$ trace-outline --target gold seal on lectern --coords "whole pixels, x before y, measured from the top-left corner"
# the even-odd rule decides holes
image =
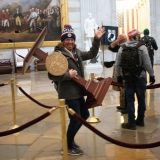
[[[68,62],[65,56],[59,51],[54,51],[54,52],[47,56],[45,66],[46,64],[46,68],[49,73],[55,76],[60,76],[62,75],[67,71],[68,67]]]

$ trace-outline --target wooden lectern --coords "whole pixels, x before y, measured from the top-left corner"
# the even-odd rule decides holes
[[[112,78],[106,78],[100,81],[96,82],[93,80],[88,80],[88,81],[79,76],[78,77],[73,79],[75,81],[86,89],[87,93],[86,107],[91,108],[98,106],[101,106],[104,98],[112,82]]]
[[[36,40],[33,46],[30,50],[26,57],[24,59],[23,68],[23,72],[24,74],[27,70],[29,66],[33,60],[34,56],[35,57],[41,61],[39,62],[44,62],[45,64],[46,57],[49,55],[40,49],[40,48],[44,40],[47,33],[47,29],[46,27],[44,28],[43,29]]]

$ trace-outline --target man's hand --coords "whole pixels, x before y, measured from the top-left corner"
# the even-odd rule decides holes
[[[155,76],[150,76],[150,83],[151,85],[155,83]]]
[[[105,28],[101,26],[102,27],[97,28],[99,29],[95,31],[95,37],[97,37],[99,39],[103,36],[105,32]]]
[[[70,77],[72,78],[76,78],[78,74],[76,70],[72,69],[70,69],[69,72]]]

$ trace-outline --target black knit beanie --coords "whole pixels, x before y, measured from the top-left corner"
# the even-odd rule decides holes
[[[61,39],[62,43],[66,38],[74,38],[72,39],[76,40],[76,35],[75,37],[74,31],[71,25],[64,25],[64,29],[61,35]]]

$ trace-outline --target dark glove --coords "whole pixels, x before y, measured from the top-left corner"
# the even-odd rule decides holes
[[[118,76],[117,79],[118,83],[123,83],[123,79],[122,76]]]
[[[150,76],[150,83],[153,84],[155,83],[155,76]]]

